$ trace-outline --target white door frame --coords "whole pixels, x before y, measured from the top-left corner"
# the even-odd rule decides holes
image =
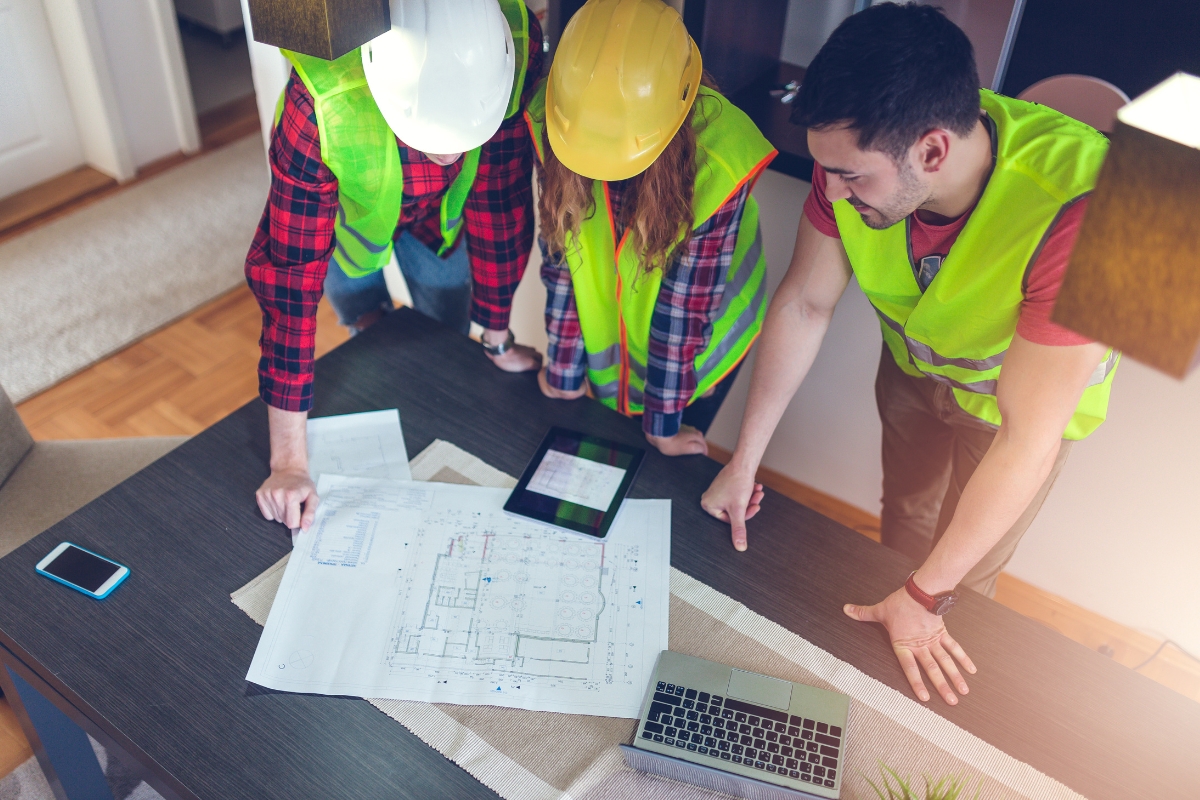
[[[98,22],[91,0],[43,0],[83,148],[85,160],[93,167],[121,182],[134,178],[136,171],[121,118],[112,78],[105,55]]]
[[[135,178],[137,169],[132,157],[94,4],[95,0],[43,0],[87,164],[122,182]],[[171,0],[143,0],[154,24],[154,43],[166,80],[179,149],[185,153],[194,153],[200,149],[200,135],[178,28]]]
[[[254,40],[248,0],[241,0],[242,11],[251,63],[252,73],[263,139],[266,152],[270,152],[271,135],[274,125],[274,114],[280,96],[285,88],[291,72],[291,65],[277,47],[261,43]]]
[[[167,83],[172,109],[172,113],[181,152],[189,154],[199,151],[201,143],[198,121],[188,75],[177,18],[172,0],[145,0],[149,4],[156,31],[159,58],[167,78]]]

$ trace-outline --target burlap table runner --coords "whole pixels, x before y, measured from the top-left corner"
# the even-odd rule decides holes
[[[852,697],[842,792],[844,800],[876,797],[866,779],[878,781],[880,761],[923,786],[922,774],[937,778],[949,774],[967,777],[981,798],[1029,798],[1033,800],[1080,798],[1075,792],[951,723],[911,699],[674,568],[671,572],[670,645],[672,650],[848,694]],[[637,722],[633,720],[560,714],[485,706],[463,706],[378,699],[368,701],[502,796],[522,800],[622,800],[651,797],[673,800],[705,800],[725,795],[627,769],[617,745],[631,741]],[[509,488],[517,481],[447,442],[438,440],[410,462],[414,479]],[[265,623],[287,561],[287,556],[231,596],[233,602],[260,625]]]

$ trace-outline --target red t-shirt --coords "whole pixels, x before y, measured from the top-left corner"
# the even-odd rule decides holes
[[[1050,316],[1089,200],[1086,196],[1066,210],[1050,232],[1029,273],[1016,331],[1024,338],[1037,344],[1059,346],[1088,344],[1091,340],[1051,321]],[[911,244],[913,260],[918,263],[925,257],[936,254],[946,256],[970,216],[970,211],[947,225],[934,225],[923,222],[917,213],[912,215]],[[814,168],[811,191],[804,205],[804,213],[818,231],[833,238],[840,238],[832,205],[826,195],[826,173],[818,163]]]

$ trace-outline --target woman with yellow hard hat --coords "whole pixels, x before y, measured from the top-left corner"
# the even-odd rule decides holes
[[[588,0],[565,28],[548,78],[531,100],[525,112],[539,159],[542,278],[547,288],[548,365],[538,375],[543,393],[554,398],[573,399],[585,393],[585,377],[595,397],[625,415],[642,415],[645,435],[665,455],[707,453],[704,436],[760,329],[767,305],[765,269],[757,207],[749,188],[776,153],[749,118],[711,87],[703,72],[700,54],[677,12],[659,0]]]

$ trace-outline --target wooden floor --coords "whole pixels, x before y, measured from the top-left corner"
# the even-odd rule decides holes
[[[33,755],[32,750],[17,721],[15,714],[4,699],[0,697],[0,777],[7,776],[21,764]]]

